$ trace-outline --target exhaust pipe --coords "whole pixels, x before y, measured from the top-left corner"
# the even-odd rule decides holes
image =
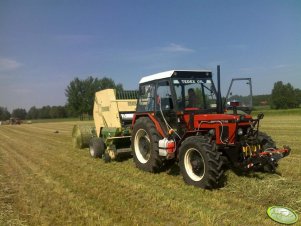
[[[222,101],[221,92],[220,76],[220,65],[217,65],[217,90],[218,88],[217,95],[217,113],[221,113],[219,114],[223,113]]]

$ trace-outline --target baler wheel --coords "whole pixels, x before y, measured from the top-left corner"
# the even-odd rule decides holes
[[[101,158],[105,151],[105,144],[102,138],[95,137],[91,139],[89,145],[89,150],[91,157],[96,158]]]

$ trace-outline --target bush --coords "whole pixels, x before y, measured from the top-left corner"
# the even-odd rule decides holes
[[[298,96],[298,89],[295,90],[293,86],[289,83],[285,84],[284,85],[282,81],[279,81],[274,84],[274,86],[271,96],[271,107],[274,109],[284,109],[295,108],[299,107]]]

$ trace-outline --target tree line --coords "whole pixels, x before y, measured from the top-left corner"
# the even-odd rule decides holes
[[[274,86],[272,90],[271,97],[271,102],[270,107],[273,109],[282,109],[297,108],[300,106],[301,102],[301,90],[297,88],[296,90],[290,83],[285,84],[281,81],[279,81],[275,83],[274,82]]]
[[[11,114],[5,107],[0,107],[0,121],[8,120],[11,117],[22,119],[51,119],[56,118],[79,117],[81,120],[86,115],[92,116],[93,110],[95,92],[109,88],[113,88],[119,90],[123,90],[122,84],[117,84],[110,78],[105,77],[100,79],[90,76],[85,79],[74,78],[65,89],[65,95],[67,99],[67,102],[65,106],[45,106],[38,108],[34,106],[29,109],[27,113],[26,109],[20,108],[14,109]],[[301,90],[297,88],[296,90],[290,83],[285,84],[281,81],[274,83],[274,85],[271,94],[263,95],[257,95],[253,96],[253,106],[268,105],[273,109],[279,109],[296,108],[300,106],[301,102]]]
[[[78,117],[82,120],[86,116],[92,119],[94,100],[94,96],[97,91],[109,88],[113,88],[119,90],[123,90],[122,84],[117,84],[110,78],[104,77],[100,79],[89,76],[88,78],[82,79],[76,78],[69,83],[65,90],[65,96],[67,97],[67,101],[66,105],[62,106],[49,106],[49,105],[38,108],[34,106],[28,110],[21,108],[14,109],[11,113],[4,107],[0,107],[0,121],[4,121],[10,119],[11,117],[16,118],[23,120],[28,119],[28,120],[35,119],[52,119],[57,118]]]
[[[289,83],[285,84],[281,81],[277,81],[279,82],[274,83],[274,86],[272,90],[271,94],[259,95],[253,95],[253,106],[268,106],[272,109],[283,109],[296,108],[300,107],[301,103],[301,90],[297,88],[296,89]],[[236,98],[244,102],[244,100],[248,100],[250,98],[246,96],[237,96]]]
[[[64,118],[71,117],[73,116],[70,111],[69,111],[67,106],[44,106],[40,108],[33,106],[27,112],[26,109],[20,108],[14,109],[11,114],[7,109],[8,108],[0,107],[0,121],[3,121],[8,120],[11,118],[18,118],[22,120],[41,119],[45,119]]]

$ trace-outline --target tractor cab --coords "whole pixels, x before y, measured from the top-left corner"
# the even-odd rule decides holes
[[[216,91],[212,79],[212,71],[167,71],[142,78],[140,82],[140,97],[137,110],[138,112],[149,111],[171,111],[202,110],[208,112],[212,112],[216,111]]]
[[[163,112],[169,114],[190,112],[193,111],[197,114],[208,114],[212,113],[241,115],[250,114],[252,110],[252,89],[251,78],[236,78],[231,81],[226,97],[222,99],[215,86],[212,79],[212,72],[203,70],[204,71],[168,71],[149,76],[144,77],[141,79],[139,88],[140,96],[137,107],[137,112],[158,112],[161,114]]]

